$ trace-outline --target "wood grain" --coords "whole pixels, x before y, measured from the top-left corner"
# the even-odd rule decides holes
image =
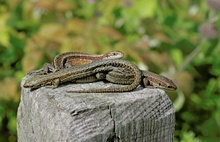
[[[38,142],[84,142],[151,142],[164,141],[168,142],[173,141],[175,122],[175,111],[169,98],[163,90],[157,89],[140,88],[134,91],[125,93],[66,93],[67,90],[89,88],[108,87],[113,85],[109,83],[97,82],[98,83],[74,84],[64,85],[55,89],[42,87],[34,91],[22,88],[20,105],[19,105],[17,117],[18,142],[31,142],[29,141]]]

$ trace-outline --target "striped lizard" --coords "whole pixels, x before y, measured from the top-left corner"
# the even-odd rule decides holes
[[[85,64],[89,64],[90,63],[94,60],[114,59],[118,59],[123,57],[123,53],[122,53],[118,51],[112,51],[105,54],[90,54],[79,52],[66,52],[58,55],[54,58],[52,63],[46,63],[44,64],[42,69],[33,71],[28,73],[28,75],[40,75],[47,74],[49,73],[58,71],[65,68],[68,68],[72,66],[77,66]]]
[[[128,85],[116,87],[103,88],[99,89],[95,89],[80,91],[80,90],[77,92],[88,92],[92,93],[107,92],[125,92],[134,90],[141,82],[141,72],[136,65],[124,60],[114,59],[110,59],[108,60],[94,60],[92,63],[79,66],[74,66],[69,68],[65,68],[56,72],[45,75],[37,75],[33,76],[26,80],[23,86],[26,88],[38,88],[44,86],[48,86],[57,87],[60,85],[59,84],[84,78],[91,76],[93,76],[100,72],[104,72],[107,73],[112,71],[116,71],[119,69],[123,69],[127,70],[130,74],[132,74],[134,79],[132,83]],[[105,79],[110,82],[112,81],[107,78]]]
[[[90,54],[78,52],[67,52],[56,56],[53,61],[52,64],[46,63],[43,69],[39,70],[39,72],[33,71],[35,72],[30,72],[36,75],[47,74],[51,72],[55,72],[60,70],[74,66],[78,66],[91,63],[92,61],[97,60],[111,59],[115,59],[123,57],[122,53],[117,51],[113,51],[105,54],[98,55],[94,54]],[[110,72],[106,73],[101,72],[100,69],[105,70],[104,67],[100,67],[98,72],[94,75],[88,76],[73,81],[78,82],[94,82],[100,80],[107,80],[113,83],[120,84],[124,84],[128,85],[132,83],[134,80],[134,76],[126,70],[123,68],[119,68]],[[142,69],[142,74],[141,85],[144,87],[148,87],[161,88],[169,90],[174,90],[177,88],[173,81],[161,75],[156,74],[148,71],[143,71]]]

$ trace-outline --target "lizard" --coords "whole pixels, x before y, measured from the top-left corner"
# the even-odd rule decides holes
[[[145,88],[149,87],[158,88],[169,90],[176,90],[177,88],[177,87],[172,80],[164,76],[160,75],[157,74],[149,71],[141,70],[142,74],[141,84],[140,85]],[[118,71],[110,72],[105,75],[99,75],[100,73],[98,74],[97,78],[104,78],[104,77],[111,81],[111,82],[119,84],[123,84],[127,85],[131,83],[132,83],[134,78],[132,74],[127,73],[124,71],[116,70]]]
[[[73,66],[77,66],[90,63],[94,60],[109,59],[118,59],[123,57],[123,53],[118,51],[112,51],[105,54],[90,54],[79,52],[66,52],[58,55],[54,58],[52,63],[46,63],[44,64],[42,69],[34,71],[28,73],[28,75],[40,75],[47,74],[49,73],[58,71],[64,68],[68,68]]]
[[[35,71],[31,73],[38,74],[46,74],[50,72],[54,72],[60,70],[64,68],[68,68],[73,66],[77,66],[90,63],[94,60],[103,59],[115,59],[123,57],[123,53],[122,53],[118,51],[113,51],[105,54],[98,55],[94,54],[90,54],[79,52],[67,52],[56,56],[53,61],[52,64],[47,63],[45,64],[43,69],[42,69],[38,72]],[[102,73],[98,73],[95,75],[75,80],[75,82],[82,83],[89,82],[93,82],[106,79],[111,80],[112,83],[123,84],[131,84],[133,80],[133,76],[129,75],[129,73],[125,73],[127,71],[123,70],[120,74],[118,69],[117,71],[112,71],[105,75]],[[165,89],[170,90],[174,90],[177,88],[175,84],[169,79],[165,77],[148,71],[143,71],[142,69],[142,76],[141,85],[144,87],[152,87]],[[126,74],[128,74],[128,77],[124,78]]]
[[[76,66],[68,68],[65,68],[56,72],[51,73],[46,75],[39,75],[33,76],[25,81],[24,85],[22,85],[26,88],[33,88],[31,89],[38,88],[44,86],[51,86],[55,88],[59,86],[59,84],[60,84],[71,81],[95,75],[100,72],[108,73],[109,72],[118,70],[119,68],[127,70],[132,74],[134,79],[132,83],[129,85],[122,86],[116,87],[103,88],[99,89],[84,90],[82,91],[78,90],[78,92],[98,93],[105,92],[125,92],[134,90],[141,82],[141,72],[136,65],[124,60],[114,59],[110,59],[108,60],[96,60],[89,64],[82,65],[80,66]],[[109,81],[110,83],[111,81],[112,80],[105,79]]]
[[[125,71],[123,67],[121,70],[120,68],[118,69],[107,73],[107,74],[99,72],[100,73],[97,73],[95,77],[93,76],[92,75],[90,79],[83,79],[75,81],[83,83],[86,82],[91,82],[92,79],[92,82],[100,80],[107,80],[113,83],[127,85],[131,84],[133,82],[134,78],[133,74],[130,74],[126,69]],[[142,74],[142,77],[140,85],[145,88],[151,88],[149,87],[158,88],[169,90],[176,90],[177,88],[177,87],[173,82],[172,80],[166,77],[149,71],[141,70]]]

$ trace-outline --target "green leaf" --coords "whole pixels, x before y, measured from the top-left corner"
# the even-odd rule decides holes
[[[171,53],[171,56],[176,65],[179,67],[182,65],[183,61],[183,55],[181,51],[182,50],[176,49],[172,49],[170,55]]]

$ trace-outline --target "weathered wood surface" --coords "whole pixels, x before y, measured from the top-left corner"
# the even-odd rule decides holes
[[[108,86],[113,84],[106,84],[102,82],[98,82],[96,83],[63,85],[55,89],[47,88],[43,87],[31,92],[30,89],[26,89],[22,88],[20,104],[18,110],[17,118],[18,142],[152,142],[162,141],[167,142],[173,141],[175,122],[175,111],[170,100],[163,90],[157,89],[138,89],[132,92],[122,93],[66,93],[66,90],[88,88],[108,87]]]

